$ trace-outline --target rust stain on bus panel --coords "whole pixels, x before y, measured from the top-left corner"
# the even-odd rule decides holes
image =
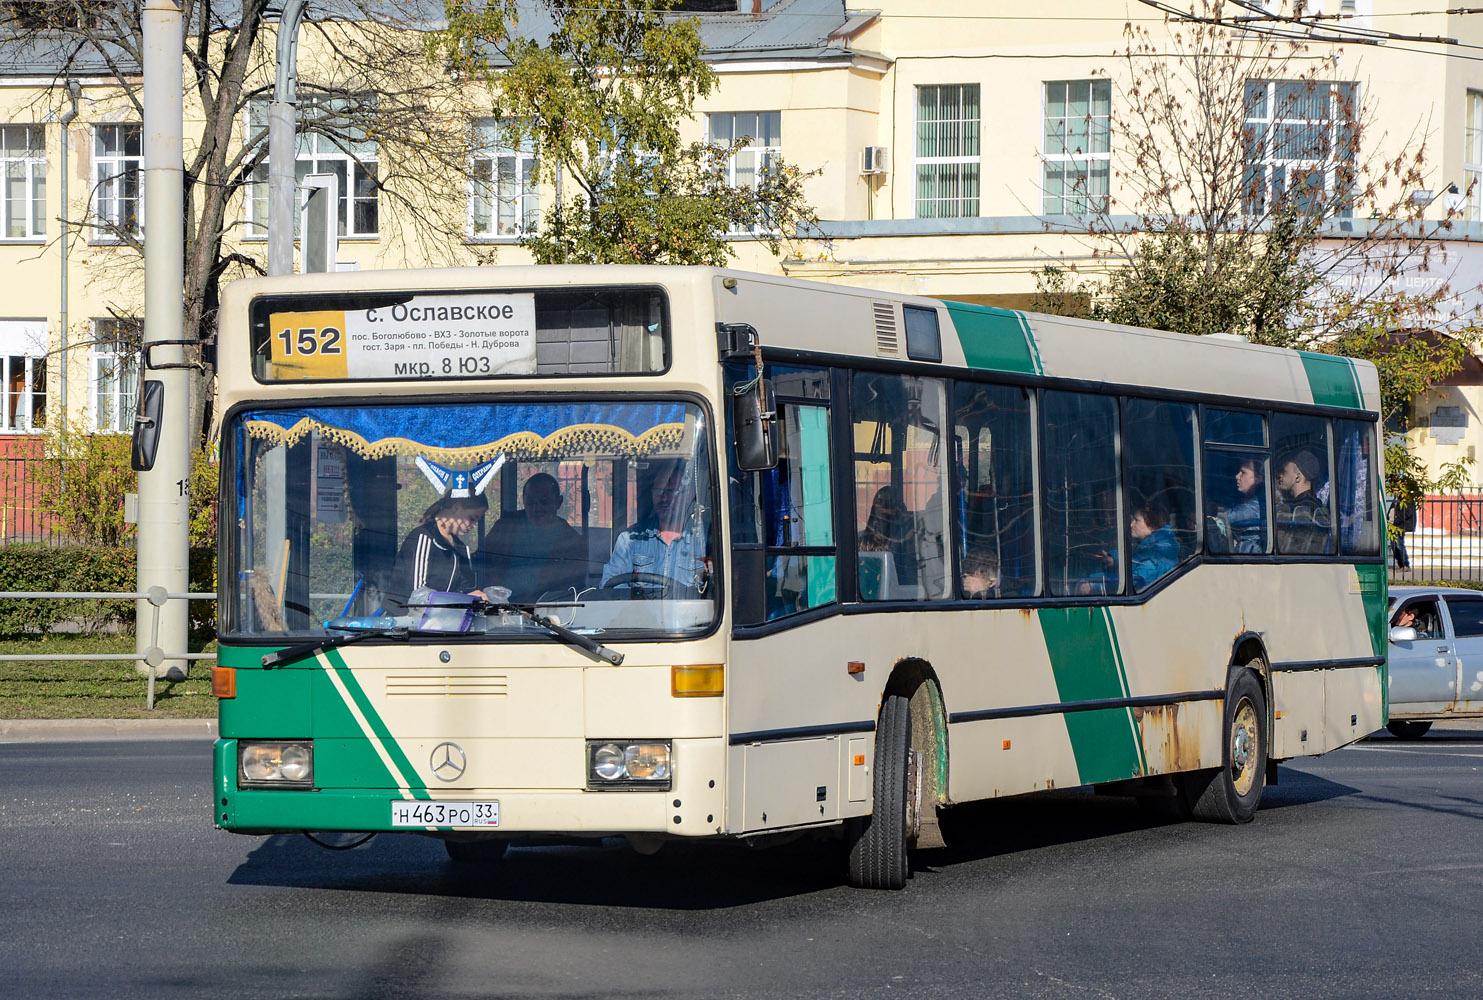
[[[1149,773],[1164,773],[1197,769],[1200,765],[1200,740],[1186,711],[1187,705],[1180,704],[1134,708],[1133,713],[1138,722]]]

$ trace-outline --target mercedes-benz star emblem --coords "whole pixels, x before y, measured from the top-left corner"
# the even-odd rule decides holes
[[[462,776],[466,768],[466,755],[456,743],[444,742],[434,748],[430,756],[431,770],[435,777],[446,782],[455,781]]]

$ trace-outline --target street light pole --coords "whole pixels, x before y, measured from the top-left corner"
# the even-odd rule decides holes
[[[296,214],[295,197],[295,129],[297,40],[299,27],[307,8],[307,0],[285,0],[279,21],[276,48],[277,58],[274,93],[269,109],[269,180],[268,275],[285,275],[293,272],[293,227]]]
[[[172,594],[189,590],[188,511],[190,428],[190,371],[184,366],[183,333],[184,199],[182,59],[184,48],[182,12],[176,0],[146,0],[143,10],[143,137],[145,281],[144,354],[146,376],[164,383],[159,444],[153,468],[138,474],[137,586],[140,593],[157,586]],[[189,661],[163,658],[161,652],[185,653],[187,640],[187,601],[170,601],[158,609],[158,627],[149,628],[157,609],[146,599],[136,603],[136,649],[142,658],[139,671],[183,679]]]

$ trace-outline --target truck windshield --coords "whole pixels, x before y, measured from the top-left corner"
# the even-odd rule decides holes
[[[550,636],[521,613],[489,611],[474,599],[534,605],[571,630],[614,638],[688,635],[709,630],[717,615],[712,479],[705,415],[697,405],[679,400],[604,402],[429,401],[415,405],[330,405],[238,411],[228,428],[235,457],[235,496],[224,632],[246,637],[300,638],[371,629],[399,636],[423,631],[477,633],[492,638]]]

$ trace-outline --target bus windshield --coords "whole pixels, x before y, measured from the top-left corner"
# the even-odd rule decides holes
[[[711,464],[702,409],[686,401],[467,401],[404,405],[325,405],[239,410],[228,429],[235,454],[235,517],[227,548],[233,559],[223,622],[230,633],[274,639],[369,630],[475,633],[492,639],[550,636],[527,616],[496,607],[504,602],[538,607],[558,623],[578,632],[620,638],[677,636],[709,631],[717,616]]]

